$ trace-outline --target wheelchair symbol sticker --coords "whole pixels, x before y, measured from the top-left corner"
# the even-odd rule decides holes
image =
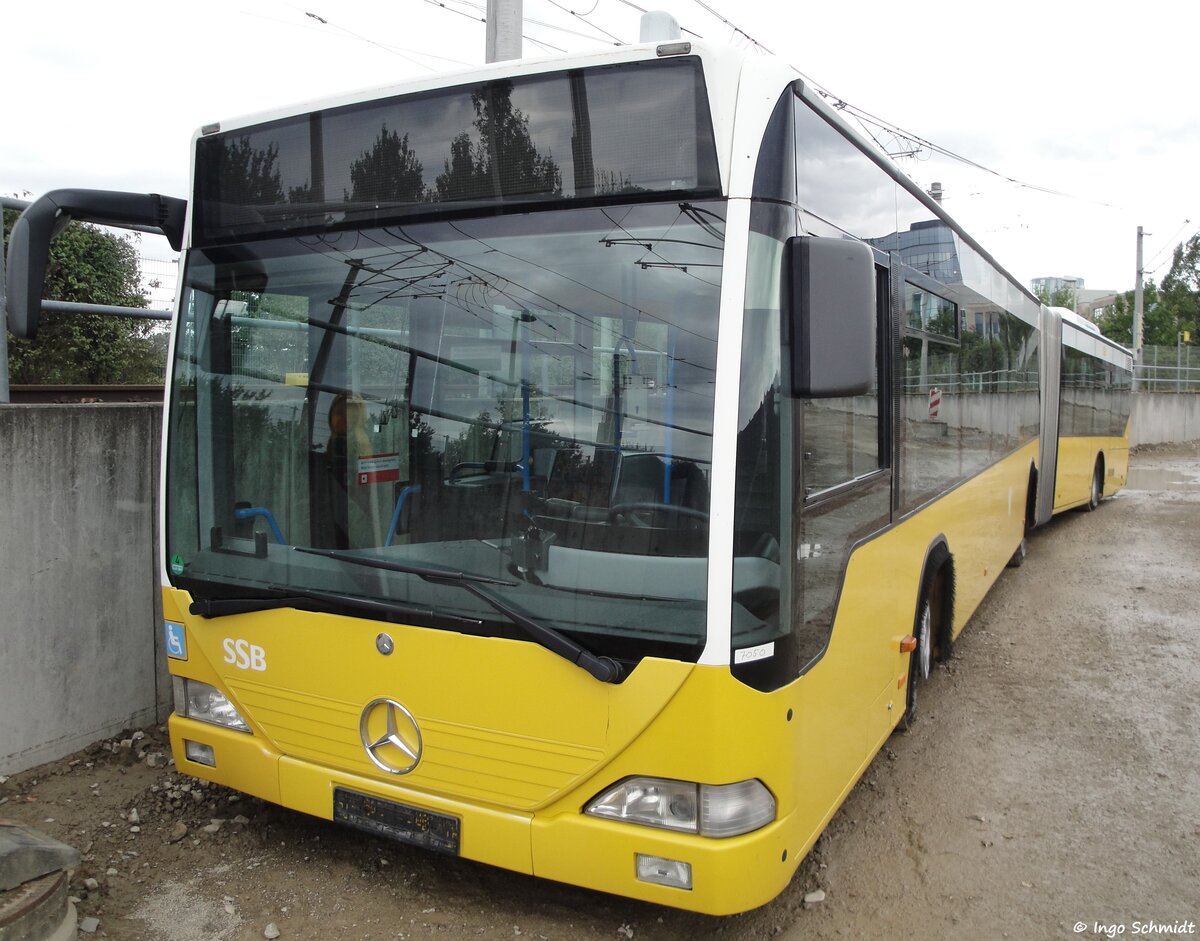
[[[183,624],[175,622],[165,621],[165,642],[167,657],[187,660],[186,633]]]

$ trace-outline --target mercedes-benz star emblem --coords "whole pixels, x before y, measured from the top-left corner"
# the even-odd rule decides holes
[[[414,718],[406,708],[393,700],[381,698],[368,703],[363,710],[360,721],[360,737],[369,758],[379,768],[389,773],[399,775],[411,772],[419,763],[422,753],[422,739],[420,730]]]
[[[394,649],[394,642],[390,635],[381,632],[376,639],[376,646],[379,653],[385,656],[390,655]]]

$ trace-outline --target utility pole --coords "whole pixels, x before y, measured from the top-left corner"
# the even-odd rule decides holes
[[[522,58],[523,0],[487,0],[486,11],[486,38],[485,61],[489,63]]]
[[[1182,352],[1182,348],[1185,337],[1185,331],[1177,331],[1177,355],[1176,378],[1176,392],[1182,391],[1183,387]]]
[[[1136,268],[1135,294],[1134,305],[1134,315],[1132,329],[1132,339],[1133,355],[1135,366],[1140,364],[1143,334],[1144,295],[1143,290],[1143,226],[1137,226]]]
[[[8,207],[0,206],[0,404],[6,404],[10,402],[10,393],[7,336],[7,297],[5,260],[6,248],[6,240],[3,236],[3,209]]]

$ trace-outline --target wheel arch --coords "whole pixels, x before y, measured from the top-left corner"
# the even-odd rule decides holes
[[[1027,490],[1025,510],[1025,533],[1030,532],[1037,524],[1037,513],[1038,481],[1039,473],[1036,465],[1031,461],[1029,471],[1029,481]]]

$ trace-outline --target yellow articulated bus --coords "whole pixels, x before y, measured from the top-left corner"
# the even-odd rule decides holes
[[[185,248],[164,429],[163,512],[165,646],[176,697],[169,729],[178,770],[386,838],[606,892],[717,915],[744,911],[775,898],[889,734],[914,717],[919,689],[1038,519],[1113,491],[1125,474],[1129,355],[1038,304],[929,198],[778,61],[669,37],[596,55],[516,62],[203,128],[194,139],[191,199],[57,190],[34,203],[12,236],[10,318],[16,333],[33,332],[49,231],[61,216],[155,225]]]
[[[1103,336],[1095,325],[1067,309],[1055,307],[1044,310],[1043,332],[1055,335],[1060,354],[1055,363],[1046,362],[1050,373],[1046,383],[1058,390],[1057,402],[1051,397],[1046,406],[1057,411],[1046,419],[1042,440],[1057,443],[1056,452],[1043,454],[1043,489],[1038,498],[1040,522],[1061,511],[1080,507],[1095,510],[1103,496],[1124,486],[1128,471],[1128,442],[1132,377],[1131,353]]]

